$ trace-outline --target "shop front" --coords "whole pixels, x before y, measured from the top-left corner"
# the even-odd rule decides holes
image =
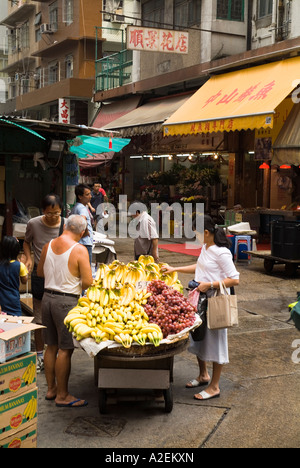
[[[225,151],[227,143],[226,134],[216,133],[181,136],[163,136],[163,123],[192,96],[192,92],[149,100],[139,107],[104,127],[105,130],[119,132],[122,137],[131,138],[131,143],[125,150],[122,168],[124,176],[124,191],[130,200],[141,199],[148,205],[152,203],[166,203],[170,204],[177,202],[184,204],[185,200],[202,202],[206,203],[208,210],[215,209],[211,200],[217,200],[220,206],[226,198],[227,182],[229,167],[229,155]],[[216,153],[216,148],[224,151],[222,156]]]
[[[299,74],[300,59],[299,57],[214,76],[205,84],[176,112],[163,124],[165,137],[184,138],[189,135],[198,135],[223,134],[225,145],[225,149],[215,148],[217,155],[229,154],[227,210],[234,210],[240,222],[251,213],[255,219],[255,229],[260,229],[261,220],[265,224],[265,216],[276,216],[275,212],[280,211],[280,216],[290,217],[293,211],[292,215],[297,217],[297,213],[289,208],[297,195],[297,184],[299,162],[294,159],[290,162],[291,167],[286,169],[287,160],[282,155],[285,151],[282,146],[280,162],[274,158],[274,144],[283,130],[289,135],[291,126],[288,119],[294,107],[298,107],[295,101],[295,90],[299,84]],[[294,175],[288,178],[287,170],[291,170]],[[283,144],[279,141],[279,146]]]
[[[68,187],[78,184],[78,160],[76,155],[70,152],[66,141],[84,136],[91,136],[97,134],[97,129],[69,124],[61,124],[53,122],[1,117],[0,124],[0,234],[15,235],[20,238],[24,237],[23,229],[29,219],[40,214],[41,202],[45,195],[49,193],[56,193],[62,198],[65,215],[67,211],[68,197]]]

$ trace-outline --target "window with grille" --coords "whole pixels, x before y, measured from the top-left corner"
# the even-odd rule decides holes
[[[53,61],[55,62],[50,62],[48,65],[48,84],[50,85],[55,83],[59,81],[58,70],[59,72],[58,63],[57,61]]]
[[[258,18],[263,18],[263,17],[272,15],[273,5],[273,0],[259,0],[258,7]]]
[[[174,0],[174,21],[176,28],[180,29],[180,27],[187,27],[195,25],[199,25],[201,20],[201,0]]]
[[[49,8],[49,17],[51,28],[52,31],[55,32],[58,30],[58,2],[56,1],[50,5]]]
[[[66,78],[72,78],[73,76],[73,55],[67,55],[65,59],[65,72]]]
[[[220,19],[235,21],[244,21],[244,10],[245,6],[244,4],[244,0],[218,0],[217,3],[217,18]]]
[[[164,19],[164,4],[165,3],[160,0],[151,0],[142,5],[142,14],[143,26],[145,27],[149,27],[158,28],[163,27]]]
[[[67,24],[65,25],[69,25],[73,23],[74,17],[74,0],[63,0],[63,22]]]
[[[29,23],[28,21],[22,25],[20,29],[20,48],[22,49],[29,48]]]

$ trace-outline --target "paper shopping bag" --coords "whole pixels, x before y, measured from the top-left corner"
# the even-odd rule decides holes
[[[219,329],[230,328],[238,325],[238,317],[237,296],[228,294],[227,290],[224,285],[225,284],[220,283],[220,292],[217,296],[217,290],[215,295],[208,299],[207,320],[207,325],[210,330]]]

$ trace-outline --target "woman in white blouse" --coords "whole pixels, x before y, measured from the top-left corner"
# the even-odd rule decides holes
[[[231,251],[229,250],[230,244],[223,229],[218,227],[209,216],[204,215],[204,243],[197,264],[175,268],[168,267],[166,271],[171,272],[176,270],[178,272],[195,274],[195,281],[199,283],[198,290],[204,294],[210,289],[219,289],[219,282],[223,281],[227,289],[239,285],[239,275],[233,262]],[[187,384],[187,388],[201,387],[207,385],[207,389],[194,396],[196,400],[205,400],[220,397],[220,392],[219,383],[223,366],[229,362],[228,349],[227,329],[215,330],[211,330],[207,329],[204,340],[196,343],[190,336],[191,344],[189,351],[197,356],[199,367],[199,375],[197,379],[193,380]],[[213,372],[211,380],[207,367],[207,362],[213,362]]]

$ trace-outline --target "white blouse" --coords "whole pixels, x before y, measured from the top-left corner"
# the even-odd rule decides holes
[[[207,248],[205,243],[202,248],[201,253],[198,259],[195,275],[195,281],[200,282],[208,282],[221,281],[227,278],[235,279],[239,279],[240,274],[236,269],[233,261],[231,252],[228,248],[224,247],[219,247],[215,245]]]

